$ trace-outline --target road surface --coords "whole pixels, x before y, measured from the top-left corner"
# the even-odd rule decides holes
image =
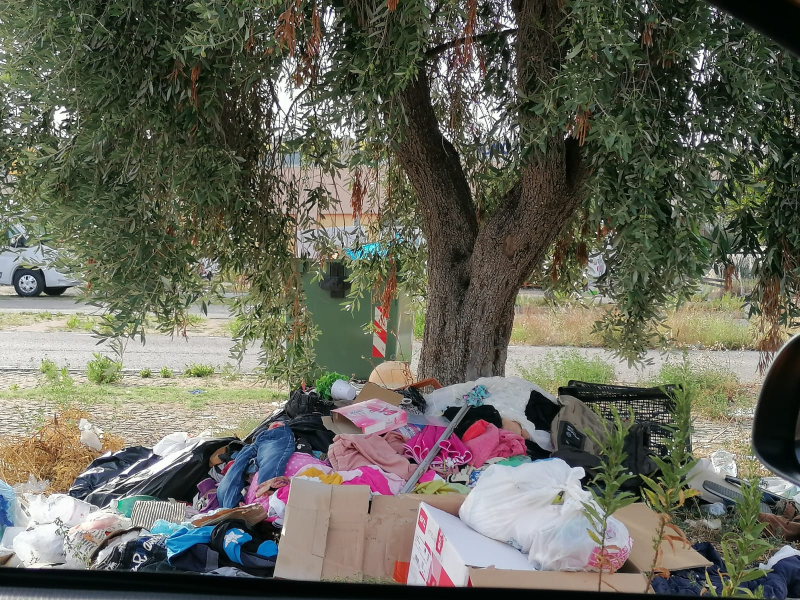
[[[30,298],[24,298],[13,293],[13,288],[5,286],[0,286],[0,312],[11,313],[34,312],[44,312],[70,314],[80,313],[87,314],[102,314],[103,310],[97,307],[77,302],[75,294],[68,291],[62,296],[56,297],[42,296]],[[211,305],[206,316],[211,319],[225,319],[230,317],[228,307],[223,305]],[[200,308],[196,306],[190,310],[195,314],[202,315]],[[11,295],[7,291],[11,289]]]
[[[97,346],[97,339],[90,334],[67,332],[0,331],[0,368],[38,368],[44,358],[53,359],[58,365],[83,370],[96,351],[112,354],[108,345]],[[232,340],[222,337],[191,336],[187,339],[148,334],[146,346],[134,341],[129,342],[124,357],[124,368],[137,370],[147,367],[156,370],[164,366],[179,370],[192,363],[211,364],[218,367],[234,362],[229,357]],[[691,351],[687,354],[691,364],[715,366],[734,372],[742,382],[760,382],[762,378],[757,372],[758,353],[747,351]],[[576,349],[586,357],[598,356],[614,365],[618,381],[635,383],[655,375],[666,360],[681,362],[681,353],[662,355],[654,351],[648,355],[654,364],[638,369],[628,367],[627,363],[614,359],[609,351],[601,349]],[[570,349],[546,347],[511,346],[508,354],[507,375],[519,375],[521,368],[528,368],[547,359],[548,353],[558,354]],[[257,350],[245,355],[242,370],[248,372],[258,365]],[[419,347],[417,342],[411,368],[416,368]]]

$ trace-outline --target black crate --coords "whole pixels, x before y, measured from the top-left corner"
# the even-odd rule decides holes
[[[559,388],[559,394],[570,395],[591,406],[596,406],[602,416],[608,419],[612,418],[611,407],[615,408],[624,420],[632,408],[635,421],[649,426],[650,434],[649,449],[659,456],[666,456],[667,452],[666,442],[672,438],[672,432],[670,428],[675,426],[673,415],[675,404],[674,393],[682,388],[676,385],[669,385],[661,387],[646,388],[599,384],[576,381],[569,381],[567,386]],[[691,435],[686,443],[691,452]]]

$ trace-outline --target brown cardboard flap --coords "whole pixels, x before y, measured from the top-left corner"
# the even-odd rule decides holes
[[[479,569],[475,568],[469,568],[471,587],[494,588],[510,588],[556,590],[585,591],[598,591],[599,573],[578,572],[526,571],[500,570],[492,568]],[[607,592],[638,593],[643,593],[647,585],[647,578],[642,574],[603,574],[601,591]]]
[[[288,500],[275,572],[276,578],[316,581],[325,580],[341,580],[360,581],[365,577],[392,581],[396,562],[409,562],[420,501],[456,516],[466,496],[455,494],[433,496],[427,495],[374,496],[370,508],[370,489],[365,486],[331,486],[306,480],[294,479]]]
[[[338,435],[347,434],[363,435],[362,429],[360,429],[347,419],[342,418],[334,421],[332,417],[328,416],[324,416],[321,418],[324,426],[330,431]]]
[[[353,403],[358,403],[373,399],[378,399],[393,405],[394,406],[399,406],[403,399],[402,395],[370,382],[365,384],[362,389],[356,397]]]
[[[303,480],[294,480],[291,487],[281,537],[280,550],[276,565],[275,577],[289,579],[319,581],[322,576],[329,524],[331,487]]]
[[[374,496],[372,503],[368,533],[368,546],[364,562],[364,572],[365,576],[392,580],[396,562],[409,563],[411,555],[415,529],[420,503],[423,502],[456,516],[466,496],[458,494],[434,495],[409,494],[398,496]]]
[[[643,503],[634,503],[615,512],[614,516],[624,523],[633,541],[633,546],[624,570],[639,572],[650,572],[655,556],[654,539],[657,534],[659,523],[658,515]],[[710,562],[688,545],[683,547],[678,543],[674,543],[674,549],[667,540],[661,543],[662,557],[660,566],[670,571],[712,566]]]

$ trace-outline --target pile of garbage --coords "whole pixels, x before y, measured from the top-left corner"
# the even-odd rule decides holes
[[[603,462],[601,445],[608,426],[600,415],[613,403],[632,408],[636,421],[626,439],[627,489],[638,492],[643,476],[653,476],[669,430],[670,390],[599,386],[571,381],[556,397],[527,381],[513,377],[495,377],[444,387],[427,380],[438,389],[423,395],[423,384],[392,390],[370,383],[359,387],[339,379],[321,395],[310,389],[294,390],[282,409],[270,415],[246,439],[172,433],[153,447],[123,447],[83,462],[66,490],[44,480],[44,470],[0,484],[0,564],[11,567],[172,572],[307,580],[382,581],[407,584],[587,590],[642,592],[650,587],[648,572],[670,570],[673,577],[652,579],[655,592],[672,593],[678,581],[704,581],[707,568],[713,578],[722,566],[712,548],[693,549],[666,541],[657,552],[652,544],[660,519],[643,501],[630,504],[609,517],[604,543],[597,543],[586,509],[594,503],[589,487]],[[733,484],[709,462],[692,473],[692,483],[723,511],[735,501],[705,482]],[[769,578],[795,562],[800,575],[800,557],[786,554]]]

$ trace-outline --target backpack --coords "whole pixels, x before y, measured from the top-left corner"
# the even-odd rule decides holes
[[[555,451],[566,449],[583,451],[596,456],[600,455],[600,448],[592,438],[592,436],[603,443],[606,438],[606,424],[602,418],[583,402],[571,396],[561,395],[558,400],[564,405],[552,421],[551,432],[552,440]]]

